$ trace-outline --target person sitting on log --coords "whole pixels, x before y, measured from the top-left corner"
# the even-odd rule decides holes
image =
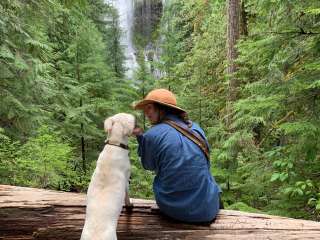
[[[135,109],[143,110],[145,115],[153,126],[149,130],[144,133],[142,129],[138,127],[134,129],[133,134],[136,135],[139,146],[138,151],[142,164],[145,169],[154,171],[156,175],[153,184],[153,189],[156,201],[162,213],[170,217],[184,222],[197,223],[203,223],[212,222],[218,213],[221,206],[219,202],[221,190],[210,172],[209,147],[204,131],[199,126],[199,125],[188,120],[186,111],[177,106],[175,95],[171,91],[164,89],[156,89],[148,93],[145,98],[134,106]]]

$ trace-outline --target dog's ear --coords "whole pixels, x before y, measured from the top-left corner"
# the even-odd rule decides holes
[[[104,129],[107,134],[110,135],[110,133],[111,133],[114,122],[114,119],[111,117],[107,118],[104,122]]]
[[[126,117],[124,122],[122,122],[124,129],[124,135],[128,136],[132,135],[133,130],[135,126],[135,118],[134,116],[130,114],[126,114]]]

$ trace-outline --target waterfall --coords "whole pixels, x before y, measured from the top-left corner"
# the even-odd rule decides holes
[[[124,49],[124,53],[126,60],[125,59],[126,77],[133,79],[134,71],[137,69],[138,65],[136,57],[136,51],[133,44],[133,35],[134,13],[134,0],[105,0],[107,3],[112,5],[118,11],[119,17],[119,23],[122,34],[120,39],[120,43]]]
[[[152,35],[162,14],[162,7],[166,0],[105,0],[107,3],[112,5],[118,11],[119,17],[119,23],[122,34],[120,41],[123,48],[124,48],[125,62],[126,73],[127,77],[132,79],[135,71],[138,67],[136,49],[133,42],[133,35],[137,34],[141,42],[138,47],[143,49],[143,53],[146,64],[151,74],[156,78],[160,78],[162,75],[159,70],[154,68],[152,63],[159,60],[159,57],[161,53],[161,49],[159,47],[159,39],[157,40],[152,39]]]
[[[161,41],[160,40],[161,36],[157,36],[157,30],[162,15],[162,11],[164,0],[136,0],[135,16],[136,20],[135,25],[135,33],[141,35],[143,40],[140,43],[140,49],[143,49],[144,60],[147,68],[151,74],[155,79],[159,79],[163,74],[156,68],[154,63],[159,61],[160,59],[161,50],[160,45]]]

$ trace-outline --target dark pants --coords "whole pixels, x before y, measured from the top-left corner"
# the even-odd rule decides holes
[[[184,224],[201,225],[207,226],[212,224],[215,220],[215,217],[213,220],[206,222],[185,222],[178,220],[172,218],[168,216],[162,212],[158,209],[156,211],[158,212],[159,210],[159,214],[163,217],[168,219],[166,220],[172,220],[170,221],[174,220],[174,222],[179,222]],[[219,207],[220,209],[224,209],[224,205],[221,197],[221,195],[220,193],[219,200]]]

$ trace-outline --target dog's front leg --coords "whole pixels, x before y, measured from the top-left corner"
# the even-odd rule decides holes
[[[127,211],[132,211],[133,207],[133,205],[130,200],[129,195],[129,182],[128,182],[126,187],[125,200],[125,207]]]

